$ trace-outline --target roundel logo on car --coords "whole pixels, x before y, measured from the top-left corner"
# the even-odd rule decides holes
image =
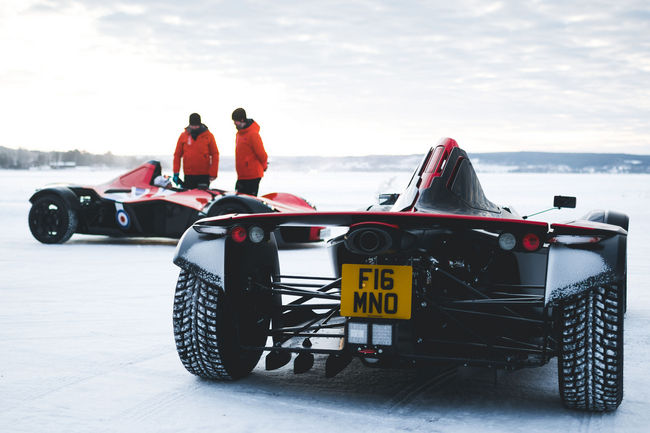
[[[116,220],[119,226],[125,229],[129,227],[130,225],[130,218],[128,214],[124,209],[122,203],[115,203],[116,211]]]

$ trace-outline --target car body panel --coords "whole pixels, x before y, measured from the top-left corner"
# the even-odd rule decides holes
[[[170,187],[161,187],[154,184],[154,179],[161,174],[160,162],[150,161],[105,183],[94,186],[70,185],[59,184],[47,186],[35,192],[30,198],[31,203],[44,195],[52,194],[62,198],[77,213],[78,223],[76,233],[116,236],[147,236],[180,238],[185,230],[195,221],[210,214],[221,203],[236,203],[251,212],[314,212],[315,208],[303,199],[288,193],[272,193],[266,196],[256,197],[218,189],[196,189],[186,190]],[[320,231],[298,239],[298,241],[307,242],[321,240]]]

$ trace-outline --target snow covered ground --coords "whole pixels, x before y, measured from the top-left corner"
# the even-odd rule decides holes
[[[600,175],[479,174],[487,196],[498,204],[512,204],[522,215],[551,207],[553,194],[578,195],[578,209],[540,215],[539,219],[569,220],[597,207],[623,211],[631,215],[628,268],[629,294],[625,341],[625,398],[617,413],[589,414],[569,411],[560,406],[555,361],[542,368],[499,373],[495,384],[493,372],[480,369],[460,369],[455,377],[443,382],[424,372],[368,369],[356,361],[334,379],[324,378],[324,358],[317,358],[313,369],[302,375],[293,375],[291,365],[268,373],[259,365],[250,377],[230,384],[201,380],[185,372],[175,352],[171,315],[173,295],[178,270],[171,262],[175,241],[160,239],[116,239],[76,235],[64,245],[42,245],[33,239],[27,227],[28,198],[35,188],[51,181],[98,183],[114,177],[119,172],[77,169],[68,171],[0,171],[3,190],[0,200],[0,432],[166,432],[187,431],[258,432],[379,432],[408,431],[445,432],[648,431],[650,420],[650,293],[646,285],[650,278],[650,175]],[[299,173],[270,171],[262,183],[261,192],[286,191],[302,195],[322,210],[357,209],[372,202],[377,192],[399,192],[411,173]],[[322,247],[311,247],[281,251],[283,273],[330,273],[328,258]],[[229,189],[234,183],[234,173],[222,173],[213,186]]]

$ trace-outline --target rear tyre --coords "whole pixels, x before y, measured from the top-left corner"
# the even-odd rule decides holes
[[[78,221],[75,211],[59,196],[52,194],[47,194],[36,199],[33,203],[29,213],[28,219],[30,230],[35,239],[43,243],[49,244],[62,243],[67,241],[76,230]]]
[[[243,290],[224,291],[205,282],[192,273],[182,270],[179,276],[174,301],[173,323],[175,339],[178,354],[185,368],[191,373],[204,378],[220,380],[235,380],[249,375],[261,357],[262,350],[246,350],[242,346],[264,346],[268,333],[270,319],[259,296]],[[251,277],[258,282],[269,284],[270,275]]]
[[[559,334],[558,373],[560,394],[564,405],[568,408],[596,412],[613,411],[621,404],[623,394],[623,307],[619,284],[592,287],[589,291],[575,296],[559,305]]]
[[[628,232],[629,226],[629,217],[625,214],[619,212],[608,210],[593,210],[588,213],[584,218],[590,221],[600,222],[604,223],[619,226]]]
[[[613,211],[606,211],[604,218],[604,222],[612,225],[616,225],[622,228],[627,231],[629,230],[629,217],[625,214],[619,212]]]

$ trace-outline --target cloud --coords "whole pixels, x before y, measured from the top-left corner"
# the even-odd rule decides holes
[[[650,153],[649,127],[639,119],[650,118],[650,45],[643,36],[650,28],[650,9],[645,2],[535,2],[460,0],[451,3],[435,1],[328,1],[324,2],[278,1],[133,1],[87,0],[82,3],[64,0],[35,2],[28,10],[12,16],[17,20],[32,20],[49,15],[83,29],[87,43],[71,43],[62,30],[26,44],[35,55],[52,44],[44,41],[50,36],[74,71],[62,64],[52,68],[55,74],[77,76],[79,70],[96,75],[96,81],[78,75],[79,83],[68,91],[100,95],[111,105],[122,87],[148,111],[163,117],[162,106],[177,107],[164,112],[168,121],[202,103],[220,117],[226,117],[233,105],[248,105],[263,118],[263,129],[285,154],[305,152],[299,141],[312,135],[313,152],[352,153],[416,153],[438,139],[438,134],[453,135],[462,143],[468,141],[473,151],[530,149],[545,150],[557,144],[563,150],[613,151],[615,131],[626,130],[616,142],[642,153]],[[40,62],[21,57],[5,42],[0,44],[18,60],[13,67],[3,66],[0,76],[26,82],[44,74],[33,69]],[[230,128],[220,140],[232,141]],[[404,125],[420,128],[420,132],[406,131]],[[83,64],[84,56],[100,67]],[[50,77],[36,87],[53,84]],[[152,125],[157,118],[143,114]],[[105,91],[92,86],[102,81]],[[553,143],[545,141],[552,129]]]

